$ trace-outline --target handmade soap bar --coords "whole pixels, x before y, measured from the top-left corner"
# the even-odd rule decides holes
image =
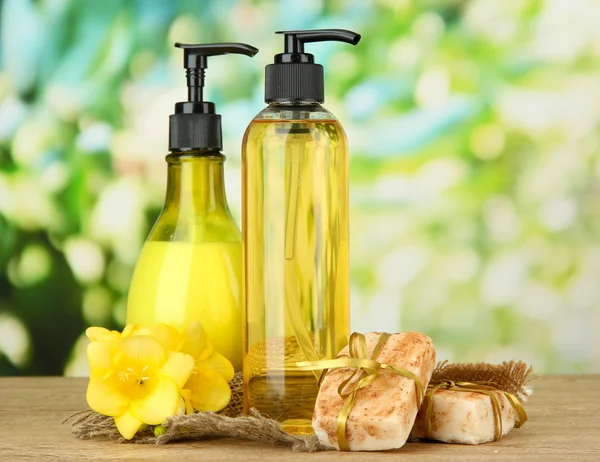
[[[448,390],[437,390],[432,398],[431,429],[430,439],[451,443],[474,444],[489,442],[495,439],[496,426],[491,398],[483,393]],[[500,406],[502,421],[502,436],[506,435],[515,425],[515,414],[509,402],[502,392],[494,391]],[[419,412],[410,435],[413,438],[427,438],[426,415],[427,401],[425,401]]]
[[[355,402],[346,421],[346,436],[350,450],[357,451],[384,450],[398,448],[404,445],[417,415],[419,405],[415,383],[411,379],[382,368],[373,383],[357,391]],[[409,332],[398,334],[393,334],[381,348],[375,360],[381,363],[404,369],[415,374],[426,389],[435,365],[435,349],[430,338],[420,333]],[[338,418],[345,400],[338,393],[338,387],[356,372],[356,368],[341,368],[329,372],[323,381],[317,398],[313,420],[313,427],[321,443],[328,447],[339,449],[337,434]],[[380,333],[366,333],[367,355],[369,359],[380,337]],[[349,348],[345,347],[338,356],[349,355]],[[352,380],[348,386],[354,385]]]

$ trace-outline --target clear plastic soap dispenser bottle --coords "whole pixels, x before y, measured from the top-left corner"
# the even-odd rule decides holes
[[[232,217],[226,199],[223,175],[225,157],[222,153],[221,116],[215,113],[215,104],[203,100],[204,76],[208,57],[233,53],[254,56],[259,50],[246,44],[226,43],[191,45],[176,43],[175,47],[183,48],[188,90],[188,101],[176,103],[175,114],[170,116],[169,148],[171,152],[167,157],[167,187],[165,204],[142,250],[133,274],[127,305],[127,322],[144,324],[165,323],[181,328],[189,322],[199,321],[209,334],[215,349],[228,358],[236,370],[241,370],[242,358],[242,331],[241,282],[242,256],[241,234]]]
[[[314,63],[314,56],[304,52],[304,43],[334,40],[356,45],[361,38],[358,34],[344,30],[283,31],[285,51],[275,56],[275,63],[266,67],[265,100],[269,105],[252,120],[246,131],[242,147],[243,179],[244,309],[244,401],[246,411],[252,408],[281,422],[286,430],[293,433],[312,433],[311,422],[318,386],[317,374],[301,371],[295,366],[297,361],[333,358],[348,341],[349,327],[348,153],[346,135],[336,117],[321,105],[324,100],[323,66]]]

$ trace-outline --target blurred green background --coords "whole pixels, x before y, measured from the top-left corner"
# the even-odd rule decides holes
[[[351,229],[352,329],[357,330],[421,330],[434,338],[439,359],[500,361],[517,357],[533,364],[539,372],[600,372],[600,2],[592,0],[489,0],[269,1],[263,0],[167,1],[4,0],[0,2],[0,374],[87,374],[83,330],[90,325],[122,328],[128,285],[138,252],[161,206],[165,184],[168,117],[175,102],[185,98],[181,51],[172,48],[174,42],[246,41],[262,50],[253,60],[236,57],[213,58],[207,76],[207,94],[223,116],[228,201],[239,224],[240,213],[240,143],[246,125],[263,106],[263,69],[283,47],[274,30],[333,27],[353,29],[364,36],[357,48],[335,43],[312,44],[309,49],[326,69],[326,105],[344,124],[351,144]]]

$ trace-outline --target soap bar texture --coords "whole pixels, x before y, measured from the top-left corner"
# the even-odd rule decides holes
[[[433,396],[431,420],[431,439],[437,440],[449,443],[476,444],[493,441],[495,437],[495,423],[494,414],[490,397],[482,393],[440,389]],[[506,435],[515,425],[515,414],[509,402],[502,392],[494,391],[501,409],[502,425],[502,436]],[[410,436],[414,438],[426,438],[426,416],[427,399],[419,411],[419,412]]]
[[[355,402],[346,422],[346,433],[349,449],[353,451],[365,451],[395,449],[404,445],[416,418],[419,406],[416,386],[413,380],[383,368],[373,383],[357,392]],[[424,334],[409,332],[391,335],[379,351],[376,361],[412,372],[418,377],[426,390],[435,365],[435,351],[432,340]],[[324,379],[317,397],[313,419],[313,428],[321,443],[330,448],[339,449],[337,438],[337,428],[338,418],[345,400],[338,395],[338,386],[353,375],[357,369],[351,368],[341,368],[329,372]],[[370,357],[380,337],[380,333],[365,333],[368,357]],[[349,350],[347,345],[338,355],[348,355]]]

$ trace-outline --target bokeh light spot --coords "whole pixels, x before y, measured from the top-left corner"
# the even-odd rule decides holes
[[[64,245],[64,250],[66,258],[71,268],[76,279],[83,283],[89,283],[98,281],[103,276],[105,265],[105,260],[104,255],[99,245],[87,239],[80,237],[74,237],[67,240]]]
[[[27,359],[29,346],[29,335],[25,327],[21,321],[7,313],[4,313],[0,315],[0,349],[13,364],[17,366],[23,365]]]
[[[491,160],[497,158],[502,152],[505,146],[505,135],[502,129],[498,125],[490,124],[484,124],[476,127],[472,132],[469,141],[469,145],[475,156],[483,160]]]
[[[94,286],[85,290],[83,297],[83,314],[86,321],[91,325],[104,325],[107,321],[111,319],[111,306],[112,298],[109,290],[101,286]]]

